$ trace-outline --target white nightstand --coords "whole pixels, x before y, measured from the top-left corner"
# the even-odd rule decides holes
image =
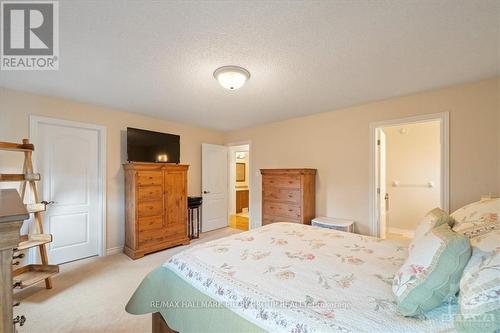
[[[331,229],[348,232],[354,232],[354,221],[352,220],[335,218],[327,217],[317,217],[312,220],[312,226],[316,226]]]

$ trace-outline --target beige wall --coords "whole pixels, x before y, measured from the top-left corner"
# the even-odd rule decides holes
[[[18,141],[29,136],[29,114],[98,124],[107,127],[107,249],[123,245],[124,215],[123,175],[121,164],[125,158],[123,131],[129,126],[174,133],[181,135],[181,161],[191,165],[189,173],[189,194],[196,195],[200,193],[201,179],[201,142],[218,143],[252,140],[251,177],[254,185],[251,190],[252,225],[259,225],[261,205],[260,168],[299,167],[317,168],[317,215],[337,216],[356,219],[359,232],[368,233],[368,190],[369,126],[371,122],[429,113],[450,112],[450,175],[451,181],[450,198],[452,210],[478,198],[482,194],[500,192],[500,128],[499,79],[492,79],[358,106],[226,133],[197,128],[130,113],[70,101],[58,98],[47,97],[0,88],[0,141]],[[7,173],[19,170],[22,160],[21,156],[11,153],[0,153],[0,165]]]
[[[497,92],[496,99],[497,113],[498,129],[497,127],[498,131],[500,132],[500,79],[497,85]],[[497,152],[498,160],[498,192],[500,192],[500,137],[500,133],[497,136],[498,136]],[[496,194],[500,195],[500,193]]]
[[[199,195],[201,186],[201,142],[220,144],[224,143],[224,136],[222,132],[192,127],[180,124],[112,109],[74,102],[59,98],[47,97],[0,88],[0,141],[8,141],[19,142],[24,138],[29,138],[29,115],[36,115],[102,125],[107,128],[107,243],[106,248],[111,249],[122,245],[124,240],[124,177],[121,164],[126,160],[126,150],[124,132],[127,126],[135,127],[177,134],[181,135],[181,162],[190,165],[188,191],[190,195]],[[22,169],[22,157],[17,154],[9,152],[0,152],[0,168],[6,172]]]
[[[373,122],[430,113],[449,112],[450,116],[450,206],[452,210],[477,199],[484,193],[499,193],[499,119],[498,78],[361,105],[320,114],[273,123],[227,133],[226,142],[251,141],[251,159],[253,183],[250,206],[253,226],[260,224],[261,210],[261,181],[259,168],[276,168],[309,167],[318,169],[317,183],[316,206],[317,215],[333,216],[354,219],[360,232],[365,234],[369,233],[368,191],[369,185],[369,124]]]
[[[397,232],[394,228],[412,232],[426,213],[432,209],[440,206],[440,174],[441,168],[440,121],[435,121],[388,127],[383,129],[386,136],[386,192],[389,196],[389,204],[387,212],[387,227],[389,231]],[[435,187],[420,187],[431,181]],[[393,186],[393,182],[399,182],[400,186]],[[404,186],[407,184],[411,184],[419,186]]]

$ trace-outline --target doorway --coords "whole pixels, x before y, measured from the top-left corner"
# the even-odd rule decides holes
[[[30,139],[35,144],[34,161],[38,171],[42,174],[40,189],[44,200],[53,202],[48,208],[44,215],[44,230],[53,235],[54,241],[49,244],[48,249],[49,262],[58,264],[98,255],[104,255],[105,240],[105,163],[106,131],[104,127],[96,125],[42,117],[30,116]],[[37,261],[36,252],[30,252],[30,261]]]
[[[244,145],[230,146],[228,151],[229,155],[229,209],[228,213],[229,217],[229,225],[233,228],[244,230],[249,230],[249,218],[250,188],[249,184],[250,168],[250,148],[248,143]]]
[[[372,234],[379,237],[403,240],[410,240],[418,224],[425,214],[436,206],[448,211],[449,184],[448,179],[448,147],[449,143],[448,132],[448,113],[437,114],[394,120],[371,124],[371,179],[370,202],[372,207],[371,216],[373,229]]]
[[[202,193],[203,199],[202,232],[205,232],[226,227],[230,227],[242,230],[248,230],[250,223],[249,208],[251,183],[250,162],[250,143],[227,144],[226,146],[220,145],[202,143]]]

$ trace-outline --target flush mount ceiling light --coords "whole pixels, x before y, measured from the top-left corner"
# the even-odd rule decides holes
[[[250,73],[245,69],[241,67],[237,66],[224,66],[215,70],[213,74],[215,79],[219,82],[222,87],[229,90],[235,90],[241,88],[250,77]]]

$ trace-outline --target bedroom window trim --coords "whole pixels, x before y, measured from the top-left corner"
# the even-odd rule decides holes
[[[449,191],[450,187],[449,174],[449,112],[441,112],[439,113],[434,113],[388,120],[370,123],[369,128],[369,210],[369,215],[370,235],[376,237],[380,237],[380,222],[378,218],[377,201],[377,165],[376,161],[377,143],[377,129],[383,127],[392,126],[402,124],[412,124],[433,121],[440,121],[441,162],[441,170],[440,174],[441,184],[441,191],[440,202],[443,210],[449,213]]]

